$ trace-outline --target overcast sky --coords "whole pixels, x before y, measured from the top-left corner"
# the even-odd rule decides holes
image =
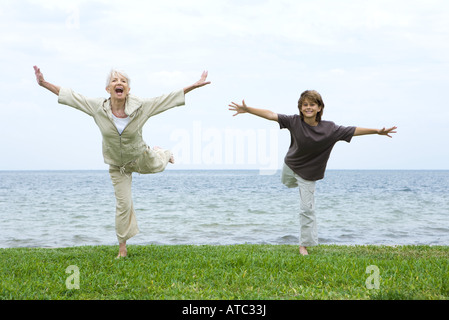
[[[448,102],[449,76],[449,1],[373,0],[369,1],[331,0],[306,1],[290,0],[281,1],[219,0],[109,1],[3,0],[0,9],[0,65],[1,75],[0,116],[0,170],[77,169],[107,169],[101,153],[101,136],[92,118],[81,112],[57,103],[57,97],[36,84],[32,65],[38,65],[49,82],[72,89],[89,97],[107,97],[105,86],[106,75],[112,67],[123,69],[131,76],[131,93],[143,97],[154,97],[194,83],[206,69],[212,84],[186,94],[186,106],[173,109],[149,119],[144,129],[144,139],[148,144],[172,149],[177,161],[169,169],[279,169],[290,142],[289,133],[272,122],[246,114],[233,117],[227,106],[231,101],[240,102],[243,98],[248,105],[287,114],[297,113],[297,100],[303,90],[314,89],[322,94],[325,104],[323,119],[342,125],[376,128],[398,125],[398,133],[391,139],[381,136],[354,137],[351,143],[340,142],[335,146],[327,169],[449,169],[449,106]]]

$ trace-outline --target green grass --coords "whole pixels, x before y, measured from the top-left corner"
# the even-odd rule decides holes
[[[127,258],[115,259],[119,246],[89,246],[51,249],[45,248],[16,248],[0,249],[0,299],[200,299],[246,300],[311,299],[425,299],[436,300],[449,299],[449,246],[351,246],[321,245],[309,249],[310,256],[299,256],[298,246],[290,245],[174,246],[143,246],[129,245]],[[366,272],[369,265],[375,265],[379,271],[379,289],[367,289],[366,280],[374,275]],[[76,274],[65,270],[70,266],[76,266],[79,271],[79,289],[67,288],[66,281],[71,285],[76,284]]]

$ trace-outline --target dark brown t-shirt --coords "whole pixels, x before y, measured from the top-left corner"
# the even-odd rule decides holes
[[[278,121],[281,129],[286,128],[290,131],[291,137],[291,143],[284,160],[286,164],[297,174],[302,178],[306,180],[313,181],[323,179],[327,163],[332,149],[336,142],[342,140],[350,142],[354,134],[356,127],[352,126],[347,127],[336,125],[334,122],[321,120],[317,126],[310,126],[302,120],[299,115],[290,115],[278,114]]]

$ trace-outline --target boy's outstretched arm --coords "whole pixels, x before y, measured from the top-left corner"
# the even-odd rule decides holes
[[[241,113],[248,113],[261,117],[265,119],[274,121],[278,121],[278,114],[269,110],[249,107],[246,105],[244,100],[243,100],[241,105],[237,104],[238,103],[231,102],[231,104],[229,104],[229,110],[233,111],[237,111],[236,112],[233,116],[235,116]]]
[[[366,135],[370,134],[374,134],[385,135],[391,138],[390,132],[391,133],[395,133],[398,131],[394,131],[398,128],[395,126],[387,129],[385,127],[381,129],[372,129],[357,127],[354,133],[354,136]]]

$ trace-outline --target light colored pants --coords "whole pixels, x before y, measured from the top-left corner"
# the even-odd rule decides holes
[[[283,184],[290,188],[294,188],[299,186],[300,200],[300,245],[306,247],[318,245],[317,226],[315,211],[315,199],[314,201],[315,186],[316,182],[305,180],[295,173],[284,163],[281,179]]]
[[[144,174],[151,173],[155,173],[163,171],[168,163],[171,155],[171,151],[160,149],[155,151],[148,148],[143,155],[136,160],[122,167],[110,165],[109,172],[115,192],[116,202],[116,210],[115,225],[117,238],[119,243],[123,243],[130,238],[139,233],[135,211],[133,205],[131,188],[132,186],[132,173],[136,172]]]

